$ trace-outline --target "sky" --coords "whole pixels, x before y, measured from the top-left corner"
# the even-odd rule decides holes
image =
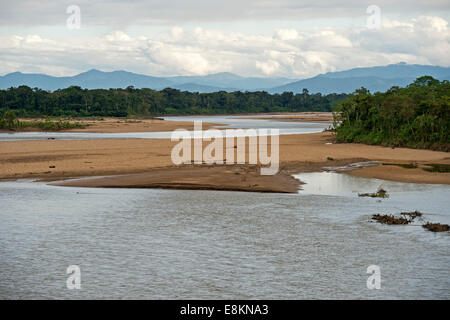
[[[221,72],[232,72],[243,76],[266,77],[308,78],[318,74],[355,68],[404,62],[414,64],[450,66],[450,0],[408,1],[366,0],[339,0],[335,1],[313,0],[221,0],[133,0],[129,1],[97,0],[39,0],[0,0],[0,75],[18,71],[26,73],[43,73],[56,76],[69,76],[95,68],[103,71],[124,70],[153,76],[203,75]]]

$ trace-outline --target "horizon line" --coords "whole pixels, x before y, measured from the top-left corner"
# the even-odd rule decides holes
[[[359,69],[381,67],[385,67],[394,65],[417,66],[437,67],[444,68],[450,68],[450,66],[445,66],[429,64],[411,64],[404,62],[400,62],[396,63],[392,63],[384,65],[362,66],[358,66],[347,69],[338,70],[334,71],[330,71],[323,73],[318,73],[309,77],[303,78],[293,78],[286,76],[244,76],[233,72],[227,71],[223,71],[214,73],[210,73],[201,75],[172,75],[168,76],[158,75],[153,75],[124,70],[125,69],[120,69],[109,71],[101,70],[95,67],[72,75],[63,75],[61,76],[44,73],[31,72],[15,71],[7,73],[0,75],[2,77],[13,74],[17,73],[27,75],[43,75],[58,78],[74,77],[88,72],[97,71],[103,73],[125,72],[137,75],[145,76],[164,79],[182,77],[204,77],[208,76],[224,74],[228,74],[244,78],[271,79],[285,79],[297,81],[307,79],[313,78],[320,75],[324,75],[330,73],[334,73]]]

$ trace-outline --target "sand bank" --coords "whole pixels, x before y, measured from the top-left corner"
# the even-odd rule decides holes
[[[61,132],[71,132],[114,133],[137,132],[165,132],[180,129],[193,130],[193,122],[189,121],[170,121],[159,119],[134,119],[112,118],[91,119],[87,118],[85,119],[69,120],[72,122],[80,123],[86,125],[86,127],[58,131]],[[219,126],[222,124],[217,124],[204,122],[202,127],[206,130],[215,126]],[[43,129],[30,127],[31,128],[25,128],[19,131],[33,132],[34,131],[39,132]],[[22,121],[31,121],[35,120],[39,121],[43,121],[46,119],[35,118],[37,119],[30,119],[19,119]],[[0,130],[4,132],[10,132],[7,130]]]
[[[240,191],[265,192],[288,193],[294,193],[298,191],[300,182],[287,173],[281,172],[273,176],[264,176],[260,175],[258,166],[193,166],[171,167],[141,173],[100,177],[86,178],[50,183],[54,185],[76,187],[128,188],[159,188],[182,189],[211,190]]]
[[[328,123],[333,124],[333,116],[332,112],[303,112],[301,113],[283,113],[282,115],[278,115],[259,117],[239,117],[239,119],[256,119],[267,120],[269,119],[281,121],[298,122],[311,122]]]
[[[36,178],[55,179],[71,177],[117,175],[152,172],[173,166],[170,155],[172,148],[176,143],[163,139],[107,139],[103,140],[72,140],[68,141],[52,140],[28,141],[8,141],[0,142],[0,179]],[[391,148],[358,144],[334,144],[332,133],[316,133],[310,134],[280,136],[280,166],[281,174],[322,170],[325,167],[335,167],[359,161],[378,161],[382,163],[419,163],[419,168],[407,169],[397,166],[381,166],[364,168],[350,172],[352,175],[398,181],[427,183],[450,184],[450,173],[441,173],[424,171],[420,167],[428,163],[450,163],[449,153],[435,151],[400,148]],[[247,172],[240,172],[231,183],[226,185],[226,179],[219,178],[223,175],[227,177],[234,176],[227,172],[231,166],[223,166],[223,169],[215,169],[203,178],[191,184],[190,188],[197,188],[240,190],[259,189],[248,186],[256,184],[266,191],[282,192],[278,185],[285,180],[273,179],[272,187],[268,188],[268,180],[263,183],[259,180],[251,183],[244,181],[236,186],[237,177],[246,176]],[[163,177],[170,178],[174,187],[177,183],[173,179],[176,171],[167,176],[148,175],[147,178],[158,177],[159,180],[149,180],[145,182],[150,185],[164,182]],[[183,177],[189,170],[177,168],[179,177]],[[250,173],[246,179],[253,179]],[[180,180],[187,187],[188,182]],[[203,174],[204,170],[197,173]]]

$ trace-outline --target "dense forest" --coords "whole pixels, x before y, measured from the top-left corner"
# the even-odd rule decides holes
[[[336,128],[337,140],[343,142],[360,142],[370,144],[377,144],[393,146],[402,146],[416,148],[426,148],[446,151],[450,151],[450,83],[446,80],[441,82],[429,76],[425,76],[417,79],[411,84],[405,88],[393,87],[385,93],[378,93],[372,94],[364,88],[359,89],[347,99],[339,104],[336,115],[336,120],[341,122]]]
[[[226,114],[272,112],[336,111],[336,141],[411,147],[416,148],[426,148],[450,151],[450,84],[448,80],[440,81],[424,75],[405,88],[394,87],[383,93],[377,92],[373,94],[363,88],[350,95],[342,94],[310,94],[305,88],[302,94],[295,94],[288,92],[281,94],[270,94],[266,92],[231,92],[200,93],[184,92],[169,88],[159,91],[129,87],[125,89],[102,89],[90,90],[77,87],[71,87],[51,92],[25,86],[0,91],[0,116],[10,112],[20,117],[65,117],[116,116],[120,117],[133,116],[152,116],[174,114]],[[7,119],[1,119],[7,125]]]
[[[294,94],[290,92],[279,94],[270,94],[266,92],[230,92],[201,93],[183,92],[169,88],[159,91],[129,87],[125,89],[102,89],[90,90],[77,87],[71,87],[51,92],[25,86],[0,91],[0,115],[7,110],[14,111],[18,117],[57,116],[83,117],[92,116],[117,116],[121,117],[138,115],[143,116],[148,115],[152,116],[174,114],[225,114],[271,112],[314,111],[329,111],[348,96],[345,94],[331,94],[327,95],[311,94],[305,89],[302,94]]]

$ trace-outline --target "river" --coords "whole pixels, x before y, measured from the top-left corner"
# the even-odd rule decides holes
[[[449,233],[433,233],[421,228],[420,221],[407,226],[389,226],[371,222],[370,215],[374,213],[397,213],[403,210],[421,210],[425,220],[450,223],[448,200],[450,196],[450,187],[441,185],[422,185],[391,182],[324,173],[299,175],[307,183],[299,194],[271,194],[211,191],[141,189],[99,189],[59,187],[23,180],[0,183],[0,258],[0,298],[83,299],[87,298],[186,299],[255,299],[259,298],[282,299],[348,299],[352,298],[385,299],[450,299]],[[81,290],[66,289],[66,267],[77,264],[81,270]],[[381,290],[369,290],[366,286],[368,265],[378,265],[381,271]],[[390,199],[359,198],[354,191],[371,191],[381,185],[390,192]]]
[[[330,127],[330,124],[324,123],[291,122],[272,119],[265,120],[253,119],[239,119],[243,116],[223,116],[182,116],[164,117],[165,120],[176,121],[199,121],[222,124],[226,126],[217,126],[217,128],[224,129],[233,129],[237,128],[246,129],[278,129],[280,135],[291,134],[302,134],[320,132]],[[35,140],[45,140],[49,139],[68,140],[105,139],[168,139],[172,136],[172,131],[164,132],[131,132],[109,133],[73,132],[0,132],[0,141]]]
[[[448,232],[436,233],[427,231],[420,226],[426,221],[450,224],[450,186],[402,183],[355,177],[339,173],[322,172],[296,175],[306,183],[298,194],[272,194],[214,191],[141,189],[101,189],[58,187],[26,180],[0,182],[0,299],[16,298],[23,299],[112,299],[125,298],[148,299],[378,299],[450,299],[450,238]],[[223,123],[227,120],[230,127],[253,127],[276,128],[300,132],[321,131],[328,125],[265,120],[243,120],[227,117],[200,117],[204,121]],[[423,219],[406,226],[389,226],[373,222],[370,218],[373,213],[397,213],[407,210],[419,210],[424,213]],[[71,265],[79,266],[81,273],[81,290],[66,288],[66,268]],[[381,290],[369,290],[366,285],[367,268],[372,265],[380,266]],[[359,192],[375,192],[380,186],[391,194],[387,199],[357,197]],[[12,138],[1,133],[0,139],[29,139],[31,134],[14,134]],[[80,138],[79,134],[51,133],[58,139]],[[36,133],[33,139],[47,139],[47,133]],[[86,134],[82,138],[93,139],[105,134]]]

